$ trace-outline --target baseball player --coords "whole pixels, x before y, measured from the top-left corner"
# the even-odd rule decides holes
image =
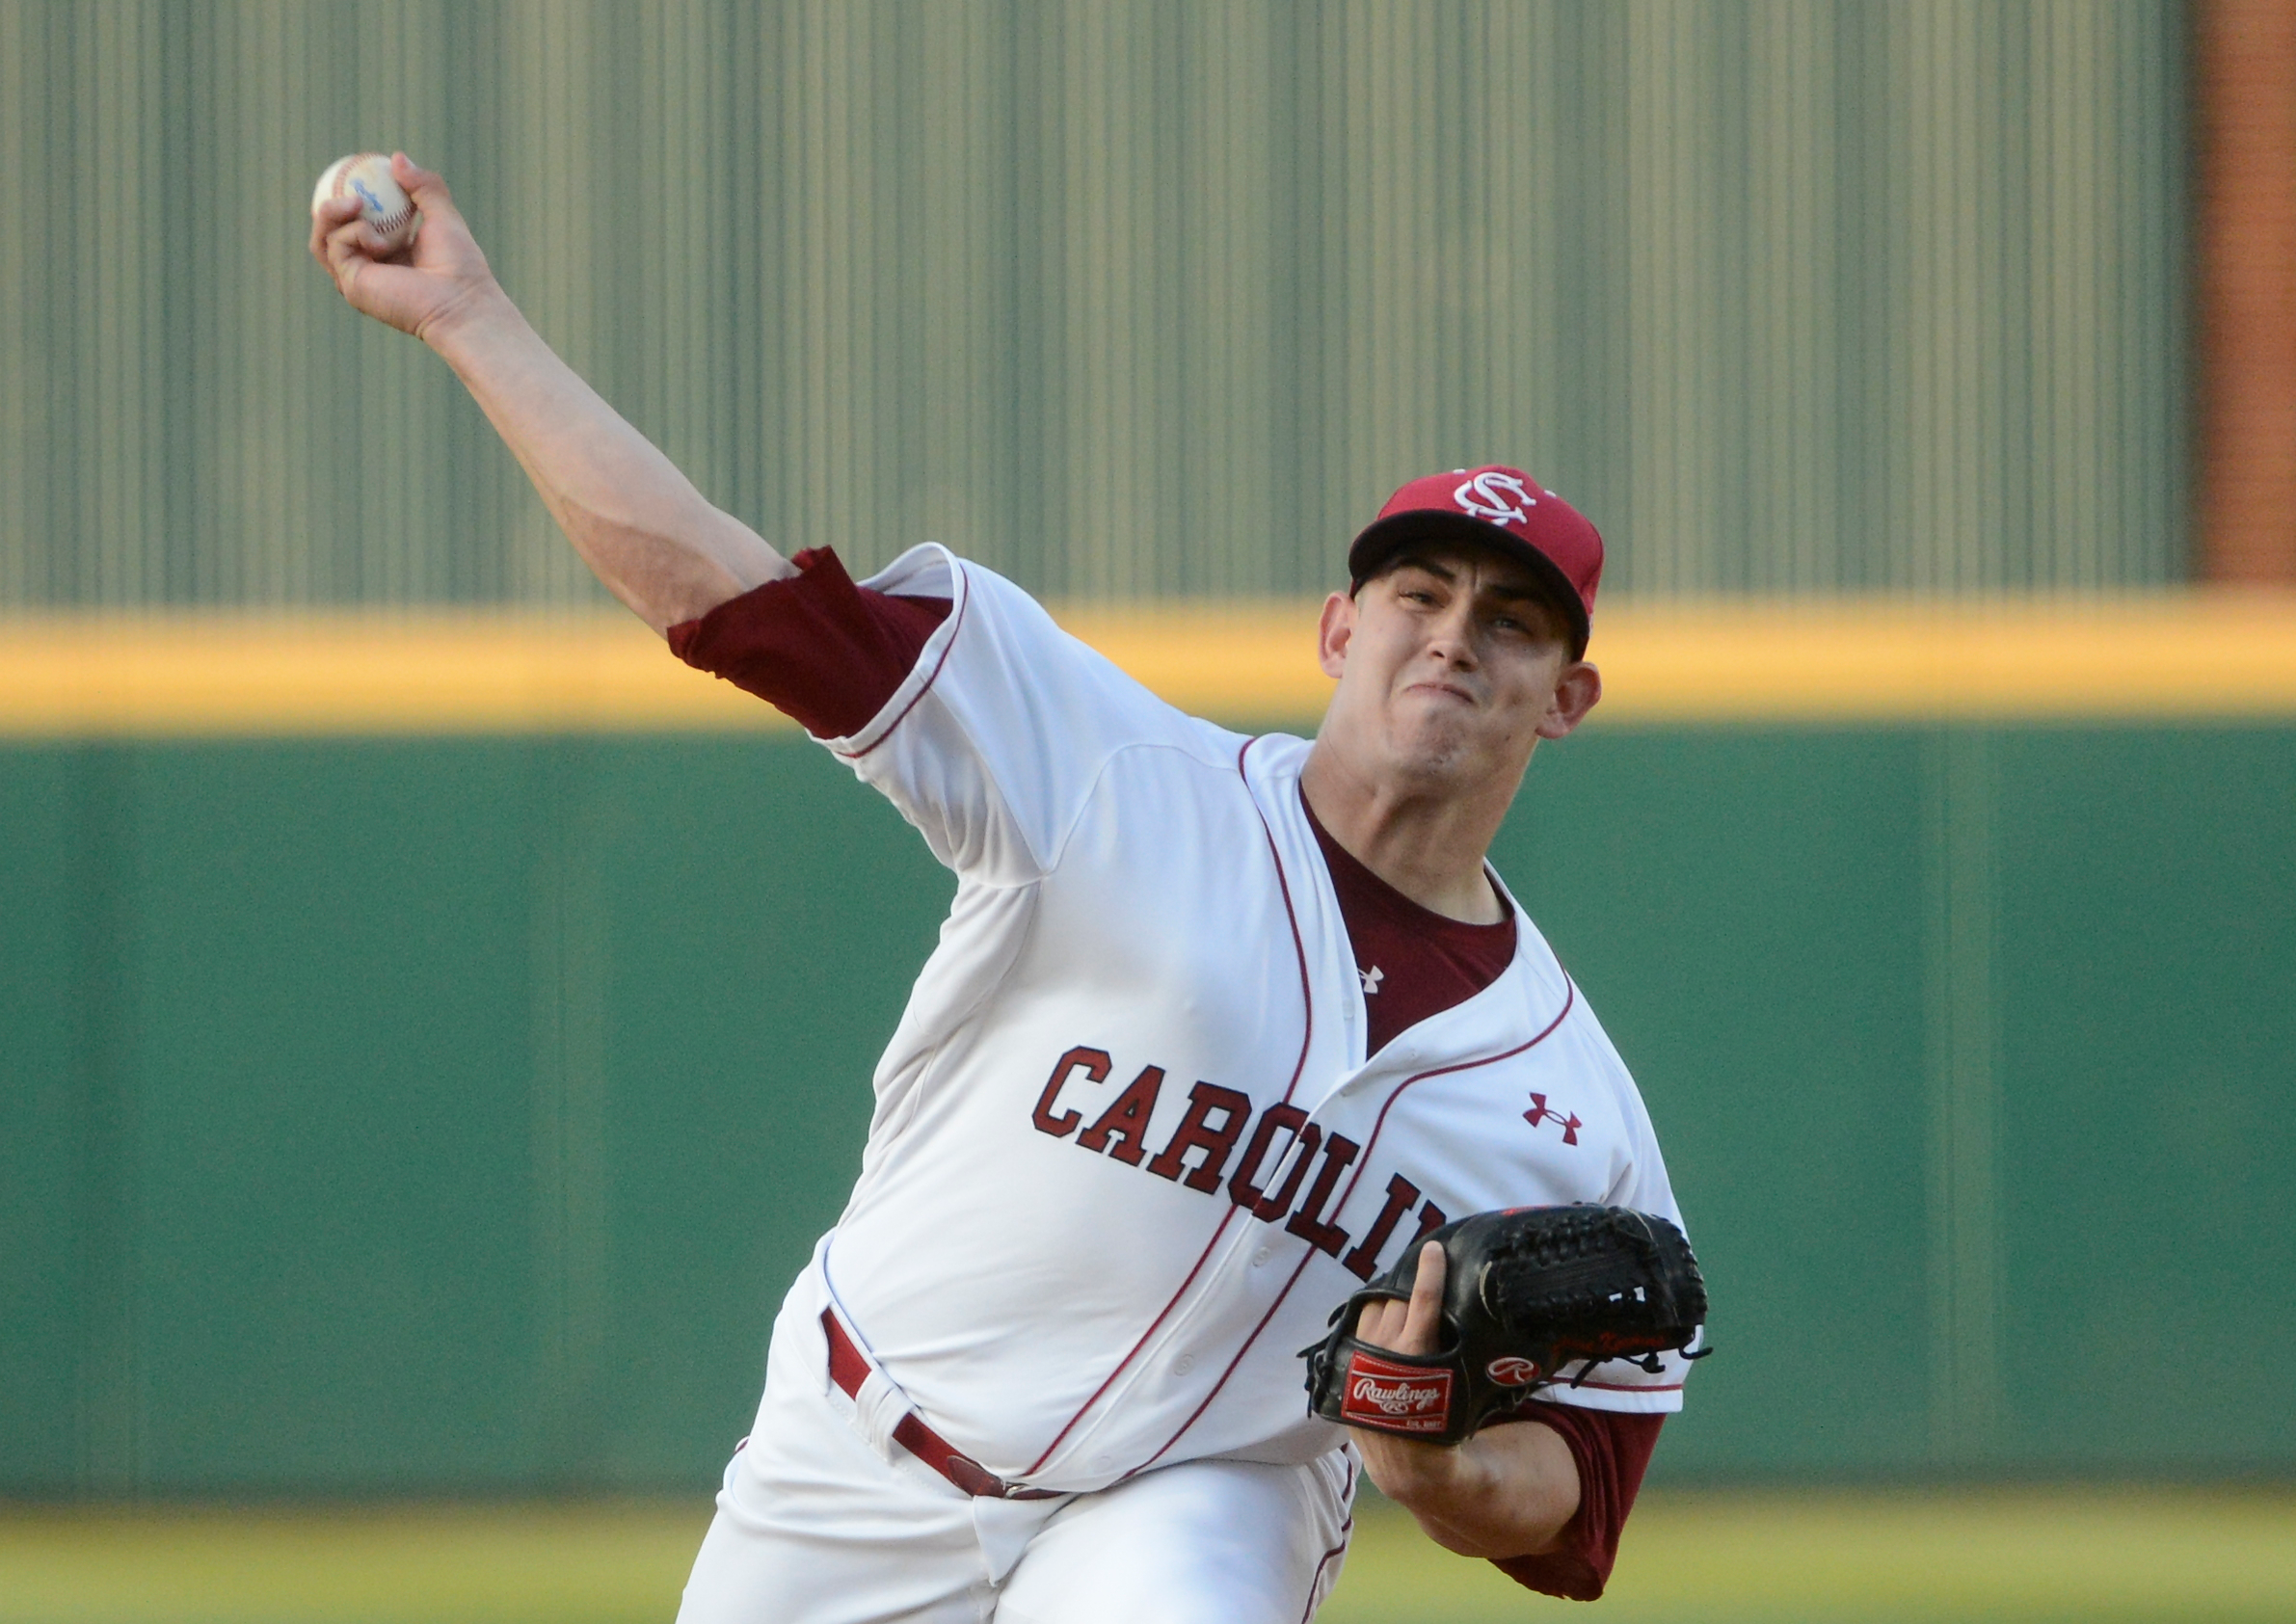
[[[874,1076],[875,1107],[857,1186],[780,1309],[755,1427],[731,1463],[681,1614],[688,1620],[1284,1621],[1309,1617],[1338,1576],[1360,1469],[1446,1546],[1559,1595],[1598,1596],[1663,1416],[1679,1407],[1683,1359],[1603,1367],[1453,1447],[1335,1424],[1308,1413],[1296,1350],[1322,1337],[1330,1309],[1449,1219],[1499,1207],[1593,1201],[1680,1219],[1641,1098],[1590,1010],[1484,857],[1538,741],[1567,735],[1599,699],[1599,674],[1583,658],[1603,550],[1592,525],[1520,471],[1492,466],[1413,480],[1354,541],[1317,634],[1335,695],[1316,739],[1241,736],[1172,709],[1060,628],[1014,584],[929,544],[858,584],[827,551],[783,555],[703,496],[546,347],[499,287],[438,176],[394,159],[426,222],[410,253],[391,258],[347,202],[317,210],[310,247],[353,306],[425,341],[464,379],[584,560],[686,660],[779,706],[897,808],[958,880],[953,906]],[[1413,1297],[1368,1310],[1362,1339],[1407,1355],[1435,1348],[1443,1251],[1424,1245]]]

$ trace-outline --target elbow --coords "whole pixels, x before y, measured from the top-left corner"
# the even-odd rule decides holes
[[[761,542],[754,543],[761,558],[730,557],[721,549],[651,531],[637,530],[608,522],[573,519],[564,526],[577,548],[608,590],[661,636],[673,626],[694,620],[767,581],[796,573],[795,569]]]

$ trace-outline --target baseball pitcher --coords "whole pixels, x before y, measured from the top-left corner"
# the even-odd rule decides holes
[[[1705,1304],[1643,1103],[1600,1025],[1485,856],[1538,743],[1571,733],[1602,692],[1586,651],[1604,550],[1592,524],[1521,470],[1490,465],[1411,480],[1352,542],[1314,635],[1335,691],[1316,737],[1242,736],[1173,709],[1069,635],[1012,582],[929,544],[857,583],[829,551],[782,552],[707,500],[543,343],[498,285],[441,179],[397,155],[391,168],[423,220],[412,248],[394,252],[347,200],[317,204],[309,247],[351,306],[433,348],[469,388],[584,561],[681,658],[783,709],[900,812],[958,882],[949,917],[872,1078],[875,1105],[858,1184],[780,1308],[755,1426],[734,1456],[683,1599],[684,1620],[1298,1624],[1336,1581],[1363,1472],[1447,1548],[1560,1596],[1599,1596],[1664,1415],[1676,1409]]]

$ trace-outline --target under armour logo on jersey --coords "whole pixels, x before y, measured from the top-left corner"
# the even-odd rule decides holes
[[[1363,993],[1367,996],[1373,996],[1377,994],[1383,975],[1382,970],[1375,966],[1367,971],[1359,970],[1359,976]]]
[[[1584,1124],[1576,1115],[1549,1108],[1546,1094],[1534,1092],[1529,1095],[1532,1108],[1523,1114],[1526,1121],[1535,1128],[1546,1122],[1554,1122],[1562,1129],[1562,1143],[1574,1146],[1578,1144],[1578,1131]]]
[[[1503,523],[1527,521],[1530,508],[1536,505],[1536,498],[1521,480],[1510,474],[1486,470],[1462,483],[1454,493],[1454,498],[1462,512]]]

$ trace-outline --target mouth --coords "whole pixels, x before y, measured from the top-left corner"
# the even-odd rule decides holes
[[[1428,680],[1409,684],[1403,692],[1410,693],[1417,692],[1453,700],[1471,706],[1478,703],[1474,695],[1458,685],[1439,680]]]

